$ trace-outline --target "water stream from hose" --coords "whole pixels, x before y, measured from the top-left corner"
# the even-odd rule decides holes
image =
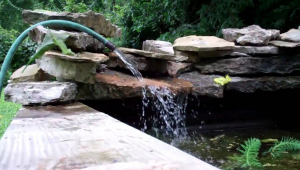
[[[187,103],[187,95],[182,95],[178,96],[166,87],[147,86],[145,85],[142,89],[143,101],[142,99],[143,107],[140,122],[143,126],[142,131],[144,131],[148,129],[147,125],[148,121],[153,122],[153,127],[165,131],[166,135],[185,136],[186,133],[185,128],[185,111]],[[127,67],[137,79],[140,83],[144,83],[142,75],[134,66],[130,61],[126,60],[126,56],[119,49],[115,49],[114,51],[124,63]],[[146,118],[146,109],[149,109],[149,106],[157,115],[151,115],[151,120]],[[154,100],[151,98],[154,97]]]

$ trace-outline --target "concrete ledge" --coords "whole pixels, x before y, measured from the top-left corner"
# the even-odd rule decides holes
[[[143,164],[148,165],[169,165],[170,169],[187,170],[216,170],[218,169],[184,152],[129,126],[105,114],[92,109],[80,103],[69,104],[71,105],[58,106],[36,107],[22,107],[17,116],[12,122],[0,141],[0,169],[19,170],[32,170],[41,169],[45,170],[56,169],[72,170],[75,169],[94,168],[94,166],[109,167],[122,163],[129,165]],[[158,162],[166,162],[163,164]]]

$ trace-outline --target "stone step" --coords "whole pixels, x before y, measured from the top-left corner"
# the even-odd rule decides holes
[[[5,99],[7,101],[18,103],[24,105],[45,105],[58,103],[62,103],[74,101],[74,100],[76,96],[77,90],[76,91],[77,86],[75,83],[63,82],[26,82],[24,83],[16,83],[8,84],[4,91]]]
[[[28,66],[24,72],[23,71],[25,67],[26,66],[23,66],[14,72],[10,78],[12,82],[12,83],[29,82],[33,82],[44,81],[51,80],[52,77],[44,72],[44,71],[37,66],[37,64],[31,64],[33,65],[28,65]]]
[[[59,31],[54,30],[50,30],[51,32],[52,33],[56,35],[62,34],[67,32],[70,36],[65,42],[68,48],[69,48],[76,52],[80,51],[97,52],[103,52],[104,48],[105,48],[104,44],[100,42],[94,38],[92,36],[82,32],[69,32],[61,30]],[[29,36],[31,39],[31,40],[40,44],[42,43],[44,39],[46,34],[47,34],[48,30],[42,26],[38,26],[29,32]]]
[[[300,70],[300,55],[287,55],[285,56],[275,56],[266,58],[250,57],[244,57],[225,59],[215,60],[211,60],[203,61],[195,66],[199,70],[204,74],[218,74],[241,75],[245,75],[268,74],[289,74]]]
[[[36,24],[36,23],[48,20],[67,20],[75,22],[83,25],[90,28],[106,37],[121,37],[122,35],[121,28],[119,28],[111,23],[110,20],[106,19],[104,15],[99,13],[96,13],[92,11],[89,11],[85,13],[73,13],[63,12],[61,13],[49,11],[29,10],[24,10],[22,14],[24,22],[28,24]],[[55,26],[57,27],[49,27],[52,28],[63,30],[70,30],[70,28],[60,27]]]
[[[191,93],[192,87],[193,85],[187,81],[174,78],[170,78],[152,79],[144,78],[143,81],[138,81],[135,77],[116,71],[109,70],[104,73],[96,75],[96,80],[95,84],[86,84],[78,83],[78,91],[77,100],[89,100],[112,99],[119,99],[137,97],[143,97],[143,88],[148,86],[152,86],[162,88],[167,88],[171,91],[176,94],[184,93],[187,94]]]

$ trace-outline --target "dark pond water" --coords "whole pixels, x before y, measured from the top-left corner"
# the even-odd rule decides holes
[[[288,136],[300,139],[300,129],[279,129],[275,127],[270,127],[266,128],[262,128],[242,129],[238,129],[222,131],[223,130],[215,131],[210,131],[204,132],[200,130],[198,132],[194,127],[192,131],[188,128],[188,133],[187,137],[176,137],[164,134],[154,130],[150,130],[145,132],[157,138],[182,150],[188,153],[221,169],[243,169],[239,167],[234,168],[232,167],[236,166],[235,161],[231,161],[228,157],[240,154],[239,150],[237,149],[241,149],[240,144],[244,143],[248,138],[269,139],[280,139],[284,136]],[[262,152],[267,151],[269,147],[274,146],[271,142],[270,144],[262,144],[261,151],[259,158],[260,161],[263,166],[262,168],[251,168],[254,169],[277,170],[300,170],[300,152],[284,153],[281,158],[273,158],[269,155],[263,155]],[[249,168],[243,168],[246,169],[251,169]],[[199,125],[199,129],[201,128]]]

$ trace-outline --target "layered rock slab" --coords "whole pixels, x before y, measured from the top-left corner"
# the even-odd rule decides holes
[[[214,82],[214,79],[222,76],[212,75],[206,75],[202,74],[197,71],[192,71],[194,72],[185,73],[179,76],[179,79],[185,80],[190,82],[194,85],[193,86],[192,94],[196,96],[208,97],[215,98],[223,98],[223,93],[224,91],[222,86]]]
[[[143,49],[144,51],[148,51],[158,53],[160,53],[174,55],[173,45],[169,42],[165,41],[151,40],[147,40],[143,42]]]
[[[268,43],[277,47],[290,48],[295,48],[300,47],[300,41],[299,43],[295,42],[289,42],[277,40],[275,41],[270,41],[270,43]]]
[[[227,84],[225,90],[228,91],[233,91],[241,93],[253,93],[261,91],[266,91],[266,92],[270,91],[274,91],[290,89],[300,89],[300,76],[289,76],[285,77],[265,77],[253,78],[235,77],[231,77],[232,81]]]
[[[54,51],[50,52],[46,52],[44,56],[40,59],[37,62],[38,66],[43,70],[49,74],[57,78],[66,80],[71,81],[86,83],[90,83],[91,84],[95,83],[95,78],[97,66],[101,63],[103,63],[109,60],[109,59],[106,55],[102,54],[98,54],[85,52],[78,54],[78,56],[74,56],[64,55],[58,52],[52,52]]]
[[[278,30],[270,30],[262,29],[260,26],[256,25],[250,25],[252,26],[245,27],[241,29],[233,28],[231,28],[223,29],[222,32],[224,39],[231,42],[237,42],[238,44],[245,45],[268,45],[269,41],[271,40],[278,39],[280,34],[280,31]]]
[[[268,74],[289,74],[300,70],[300,55],[293,55],[289,56],[287,55],[285,56],[277,56],[265,58],[251,57],[243,57],[226,59],[216,60],[212,60],[204,61],[200,63],[195,66],[201,73],[206,74],[218,74],[243,75]]]
[[[12,83],[29,82],[46,81],[51,79],[51,76],[47,74],[41,69],[36,65],[38,64],[36,64],[28,65],[28,66],[23,73],[25,66],[23,66],[14,72],[10,78],[12,81]]]
[[[109,70],[104,73],[96,75],[96,81],[94,85],[89,84],[85,84],[79,83],[78,86],[79,86],[78,91],[77,99],[82,100],[89,100],[112,99],[119,99],[137,97],[143,97],[143,89],[148,86],[152,86],[160,88],[167,88],[171,91],[176,94],[183,93],[187,94],[191,92],[193,85],[189,82],[184,80],[167,78],[159,79],[150,79],[144,78],[143,81],[138,81],[135,77],[116,71]],[[151,95],[152,94],[146,94]]]
[[[223,39],[218,38],[214,36],[185,36],[187,37],[183,37],[176,39],[173,46],[175,50],[182,51],[192,51],[196,52],[205,51],[226,50],[231,50],[234,48],[235,44],[232,42],[227,41]]]
[[[167,66],[167,71],[169,75],[169,76],[174,78],[179,76],[181,73],[189,71],[193,69],[193,64],[191,63],[182,63],[178,62],[168,61]]]
[[[156,59],[153,58],[137,57],[135,55],[129,54],[125,54],[126,60],[132,64],[137,70],[141,71],[154,72],[159,74],[163,74],[167,72],[167,62],[169,61]],[[126,65],[123,62],[114,52],[110,52],[109,55],[109,60],[107,63],[107,67],[110,68],[117,68],[115,67],[125,68],[127,69]]]
[[[27,82],[25,83],[18,83],[8,84],[4,91],[5,99],[7,101],[18,103],[24,105],[44,105],[56,103],[63,103],[72,101],[75,99],[77,92],[76,87],[77,89],[77,85],[75,83],[63,82]]]
[[[50,20],[66,20],[75,22],[83,25],[90,28],[98,33],[102,34],[106,37],[121,37],[122,31],[121,33],[121,29],[114,25],[107,19],[102,14],[93,12],[94,11],[89,11],[85,13],[73,13],[63,12],[61,13],[49,11],[41,11],[37,10],[33,11],[29,10],[24,10],[22,14],[24,22],[30,24],[35,24],[43,21]],[[53,27],[53,26],[49,28],[64,30],[70,30],[70,28],[68,28],[57,26]]]
[[[86,33],[82,32],[69,32],[61,30],[57,31],[55,30],[51,30],[51,34],[52,33],[56,35],[68,33],[70,36],[65,42],[68,47],[69,48],[70,48],[74,51],[80,51],[99,52],[103,52],[104,48],[105,48],[104,44],[100,42],[96,39]],[[37,26],[29,32],[29,36],[31,39],[31,40],[40,44],[42,43],[44,39],[46,34],[47,34],[48,30],[42,26]]]
[[[300,30],[298,29],[292,29],[287,32],[280,35],[280,39],[286,41],[288,41],[300,43]]]

